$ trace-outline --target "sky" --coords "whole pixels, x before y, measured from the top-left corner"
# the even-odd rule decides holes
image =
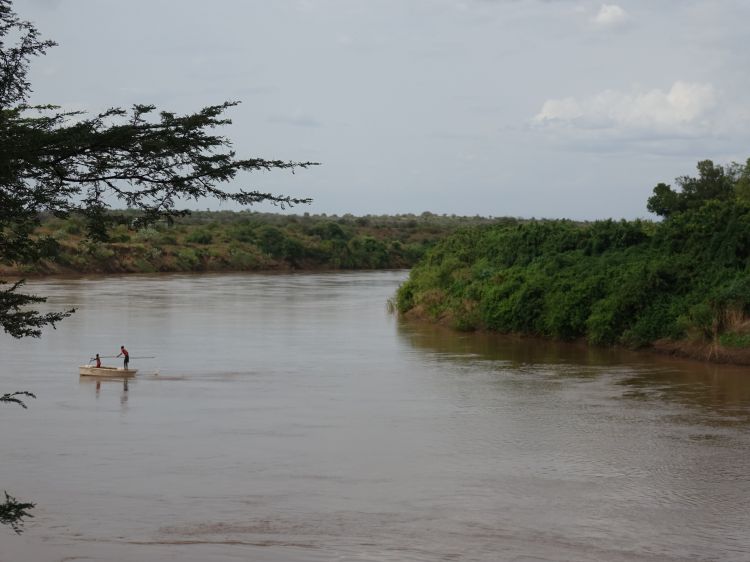
[[[293,212],[363,215],[417,213],[576,219],[651,218],[645,204],[655,184],[694,173],[696,162],[707,158],[721,164],[750,158],[750,50],[747,46],[750,3],[746,0],[620,0],[615,3],[581,0],[110,0],[16,0],[16,11],[59,45],[32,64],[33,101],[93,112],[147,102],[168,111],[189,112],[230,99],[243,102],[228,113],[234,123],[221,132],[232,139],[238,156],[321,162],[321,166],[296,172],[276,171],[244,175],[234,186],[314,199],[310,206],[296,207]],[[206,201],[199,208],[233,208]]]

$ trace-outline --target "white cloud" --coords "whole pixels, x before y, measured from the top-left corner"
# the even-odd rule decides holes
[[[630,17],[624,9],[617,5],[611,4],[602,4],[597,14],[591,20],[595,25],[604,28],[610,28],[619,27],[625,24],[629,21]]]
[[[750,107],[746,104],[738,104],[723,94],[720,100],[716,88],[710,83],[693,83],[677,81],[668,90],[654,89],[634,89],[628,92],[608,90],[586,97],[572,97],[546,100],[531,121],[532,128],[542,135],[544,140],[561,149],[588,152],[624,152],[654,155],[676,155],[704,157],[708,153],[723,153],[726,149],[747,143],[750,120]]]
[[[552,99],[545,101],[541,110],[534,118],[534,121],[538,123],[546,123],[554,121],[569,121],[578,119],[584,116],[580,103],[571,97],[560,99]]]
[[[534,124],[545,126],[564,126],[583,129],[632,129],[648,130],[654,133],[663,132],[673,132],[677,129],[704,128],[708,123],[711,111],[717,106],[715,89],[711,84],[693,83],[678,81],[673,84],[669,91],[655,89],[648,91],[623,92],[608,90],[580,100],[574,98],[552,99],[545,101],[541,109],[533,119]]]

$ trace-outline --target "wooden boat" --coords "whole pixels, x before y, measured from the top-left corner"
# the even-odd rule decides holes
[[[102,366],[100,367],[96,367],[92,365],[79,366],[79,372],[80,376],[114,377],[119,378],[131,377],[135,376],[137,369],[128,369],[113,367]]]

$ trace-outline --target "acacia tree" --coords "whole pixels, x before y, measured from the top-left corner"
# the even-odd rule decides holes
[[[682,212],[700,207],[708,201],[738,199],[746,201],[750,200],[750,159],[744,164],[732,163],[726,166],[716,165],[710,160],[704,160],[697,163],[698,177],[682,176],[675,179],[680,190],[673,190],[669,184],[661,183],[654,187],[653,194],[647,201],[647,210],[666,218]]]
[[[122,206],[140,211],[134,227],[144,226],[161,219],[171,220],[189,212],[178,208],[179,202],[211,198],[245,206],[265,201],[284,206],[311,202],[306,199],[242,189],[233,190],[222,188],[241,172],[264,170],[305,168],[316,163],[236,157],[230,140],[214,130],[231,122],[223,114],[238,102],[224,102],[184,116],[158,110],[152,105],[134,105],[131,109],[113,108],[91,117],[81,112],[65,112],[55,105],[30,105],[31,86],[28,77],[31,62],[56,44],[43,38],[32,23],[21,20],[14,11],[11,0],[0,0],[0,263],[26,263],[54,255],[57,245],[53,239],[34,235],[43,214],[64,218],[74,213],[85,218],[89,237],[106,241],[108,225],[127,220],[114,209]],[[32,307],[46,299],[20,292],[24,281],[9,284],[0,280],[0,327],[13,337],[40,337],[42,328],[68,317],[74,310],[42,314]],[[31,504],[20,504],[8,496],[5,504],[0,504],[0,522],[17,525]],[[20,403],[16,393],[4,395],[2,401]]]

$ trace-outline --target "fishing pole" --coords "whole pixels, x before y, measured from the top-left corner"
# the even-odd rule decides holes
[[[153,359],[157,358],[157,356],[130,356],[130,359]],[[118,356],[101,356],[100,354],[99,358],[102,359],[115,358],[119,358],[123,357],[122,355]],[[89,360],[91,361],[95,360],[95,357],[90,357]]]
[[[157,358],[157,356],[130,356],[131,359],[142,359]],[[103,359],[104,358],[115,358],[122,357],[122,355],[118,356],[100,356],[102,355],[98,356]]]

